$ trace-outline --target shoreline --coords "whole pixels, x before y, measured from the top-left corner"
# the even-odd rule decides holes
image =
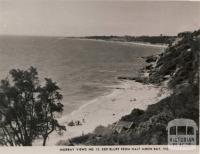
[[[57,119],[61,125],[65,125],[67,130],[60,135],[55,132],[52,133],[47,140],[47,146],[55,146],[60,141],[66,141],[69,139],[90,133],[92,133],[96,127],[100,125],[107,126],[116,122],[136,108],[144,110],[150,105],[156,103],[160,100],[168,95],[168,93],[163,86],[156,86],[156,85],[140,83],[133,80],[124,80],[119,82],[119,84],[109,86],[112,90],[108,93],[104,95],[99,96],[93,100],[87,101],[82,105],[75,110],[68,114],[66,114]],[[157,47],[165,49],[168,46],[151,44],[132,42],[110,41],[90,39],[74,38],[75,39],[93,41],[99,41],[111,43],[119,43],[133,45],[150,46]],[[68,126],[68,123],[73,122],[71,121],[75,122],[80,121],[81,125],[72,126]],[[33,145],[40,146],[42,142],[39,138]]]
[[[104,42],[115,43],[120,43],[128,45],[135,45],[148,46],[162,48],[166,48],[169,46],[166,44],[155,44],[144,42],[134,42],[120,41],[109,40],[97,39],[83,38],[75,37],[71,39],[87,40],[94,41]]]
[[[71,113],[62,117],[58,120],[61,124],[66,126],[67,131],[60,135],[55,132],[51,134],[47,141],[47,146],[55,146],[58,141],[63,140],[67,141],[69,139],[83,135],[83,134],[92,133],[96,127],[100,125],[107,126],[112,123],[116,122],[123,116],[128,114],[135,108],[137,108],[145,110],[148,106],[148,105],[153,104],[157,102],[168,95],[167,90],[162,90],[163,86],[148,85],[133,81],[129,80],[124,81],[120,81],[122,82],[118,85],[112,86],[113,90],[110,94],[102,96],[90,101]],[[77,120],[81,121],[82,125],[76,126],[69,126],[67,125],[71,120],[75,121]],[[41,145],[41,141],[37,140],[37,144],[36,142],[35,145]],[[84,119],[84,122],[81,120]]]

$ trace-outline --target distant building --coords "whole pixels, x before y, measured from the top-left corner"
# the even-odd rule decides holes
[[[118,121],[113,128],[114,133],[119,133],[127,131],[132,128],[133,128],[134,124],[133,122],[123,121]]]

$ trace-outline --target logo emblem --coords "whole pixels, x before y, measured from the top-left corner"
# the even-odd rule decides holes
[[[174,119],[168,123],[167,129],[168,133],[168,147],[169,149],[180,150],[189,150],[196,149],[196,133],[198,129],[197,124],[193,121],[195,120],[187,119]]]

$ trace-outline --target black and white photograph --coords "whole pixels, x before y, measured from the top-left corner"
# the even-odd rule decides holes
[[[39,147],[49,146],[64,147],[83,147],[124,146],[157,145],[171,146],[173,148],[186,145],[187,147],[199,145],[199,72],[200,30],[200,1],[146,1],[100,0],[0,0],[0,148],[28,146]]]

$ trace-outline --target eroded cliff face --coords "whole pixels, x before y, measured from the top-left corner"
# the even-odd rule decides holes
[[[198,81],[198,64],[200,36],[200,30],[199,30],[192,33],[182,33],[178,34],[178,36],[175,42],[167,48],[165,52],[160,55],[160,57],[157,62],[156,66],[151,70],[150,77],[150,81],[154,83],[157,83],[162,81],[166,79],[165,77],[168,76],[169,78],[169,88],[174,88],[179,85],[188,83],[194,85],[199,82]]]
[[[172,90],[172,94],[168,97],[164,99],[159,102],[149,106],[142,116],[138,117],[141,121],[139,122],[137,127],[131,132],[133,138],[138,134],[137,140],[135,140],[137,145],[138,139],[140,142],[140,144],[166,144],[167,142],[166,132],[165,129],[169,121],[176,118],[186,118],[193,119],[199,125],[199,73],[198,75],[199,62],[200,30],[191,33],[182,33],[178,34],[176,41],[166,49],[166,51],[162,53],[156,63],[155,67],[151,68],[149,72],[149,82],[157,84],[161,84],[165,81],[168,85],[168,88]],[[134,141],[130,143],[135,144]]]

